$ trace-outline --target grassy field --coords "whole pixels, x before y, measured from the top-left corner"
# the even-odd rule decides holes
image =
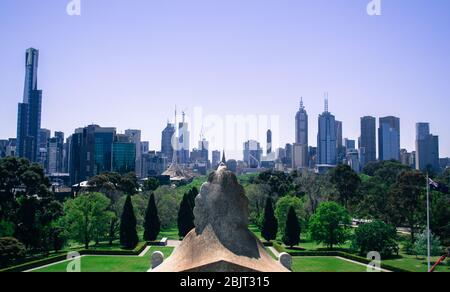
[[[146,272],[150,267],[150,260],[151,256],[154,251],[159,251],[163,252],[166,259],[172,253],[173,249],[172,247],[151,247],[144,257],[132,256],[87,256],[81,257],[81,271],[84,272]],[[59,263],[36,270],[32,272],[66,272],[68,261]]]
[[[339,259],[334,257],[294,257],[292,267],[294,272],[366,272],[366,267]]]

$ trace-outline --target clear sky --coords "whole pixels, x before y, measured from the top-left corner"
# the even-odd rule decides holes
[[[414,151],[415,122],[430,122],[432,132],[440,136],[440,156],[450,156],[449,108],[450,100],[450,0],[382,0],[382,16],[368,16],[365,9],[370,0],[82,0],[81,16],[68,16],[65,9],[70,0],[0,0],[0,138],[16,137],[17,105],[23,95],[25,49],[32,46],[40,50],[39,86],[43,91],[42,127],[71,134],[75,128],[94,123],[104,126],[115,126],[120,132],[131,127],[143,130],[143,140],[148,140],[152,149],[159,149],[161,132],[176,105],[190,114],[195,106],[201,106],[205,114],[225,115],[230,114],[279,115],[279,139],[282,144],[294,141],[294,118],[301,95],[309,115],[309,139],[311,145],[316,145],[317,117],[323,110],[323,92],[329,92],[330,110],[344,125],[344,137],[355,139],[359,136],[359,117],[366,115],[380,116],[393,115],[401,118],[401,146]]]

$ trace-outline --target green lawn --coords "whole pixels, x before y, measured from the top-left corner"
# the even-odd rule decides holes
[[[416,258],[416,256],[411,255],[401,254],[401,257],[387,260],[383,260],[383,263],[391,265],[400,268],[408,270],[412,272],[427,272],[427,262],[426,258]],[[436,268],[435,272],[450,272],[450,265],[441,264]],[[432,266],[439,257],[433,257],[431,262]]]
[[[152,246],[145,256],[141,257],[135,256],[85,256],[81,258],[81,271],[84,272],[146,272],[150,267],[150,260],[151,256],[154,251],[159,251],[163,252],[166,259],[172,252],[174,247],[154,247]],[[67,267],[68,261],[52,265],[33,271],[34,272],[65,272]]]
[[[292,267],[294,272],[366,272],[366,267],[364,266],[345,261],[334,257],[322,257],[294,257]]]

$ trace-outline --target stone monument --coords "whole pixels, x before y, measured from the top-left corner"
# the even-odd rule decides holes
[[[194,210],[195,220],[195,228],[184,239],[169,258],[152,271],[159,272],[289,272],[289,270],[270,256],[256,236],[248,228],[248,201],[243,188],[238,182],[237,178],[222,162],[218,169],[209,176],[208,181],[201,187],[200,194],[196,197]]]

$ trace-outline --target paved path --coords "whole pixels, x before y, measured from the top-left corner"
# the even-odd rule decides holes
[[[272,246],[268,248],[274,255],[276,258],[279,258],[280,253]]]
[[[141,257],[145,256],[149,250],[150,250],[151,246],[148,246],[137,256]]]
[[[181,243],[181,241],[177,240],[168,240],[167,242],[167,246],[170,247],[178,247]]]

